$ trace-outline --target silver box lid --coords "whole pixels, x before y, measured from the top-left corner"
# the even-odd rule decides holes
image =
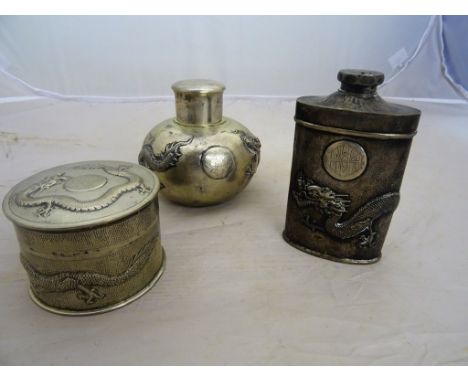
[[[158,178],[151,171],[140,165],[126,162],[114,161],[88,161],[68,164],[49,169],[36,174],[22,181],[12,188],[3,200],[3,210],[5,214],[13,223],[27,228],[41,230],[60,230],[89,227],[108,223],[125,217],[139,210],[154,199],[160,187]]]

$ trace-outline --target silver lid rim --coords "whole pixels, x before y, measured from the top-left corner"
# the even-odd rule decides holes
[[[209,95],[223,93],[225,89],[225,85],[222,83],[214,80],[204,79],[188,79],[186,80],[182,80],[174,83],[171,87],[175,94],[197,94],[201,96],[207,96]]]

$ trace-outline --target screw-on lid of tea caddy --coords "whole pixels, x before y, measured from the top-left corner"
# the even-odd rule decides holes
[[[177,82],[172,85],[176,100],[176,121],[182,124],[191,125],[211,125],[221,123],[222,118],[223,93],[225,86],[221,83],[216,81],[203,79],[191,79]]]
[[[139,210],[154,199],[159,189],[159,181],[153,172],[142,166],[130,163],[117,161],[88,161],[63,165],[40,172],[20,182],[10,190],[3,201],[3,209],[5,214],[13,223],[30,229],[47,230],[59,230],[88,227],[104,224],[123,218]]]
[[[339,71],[337,77],[341,84],[340,89],[326,97],[308,96],[297,98],[295,120],[326,126],[335,127],[359,131],[395,134],[415,134],[420,114],[418,109],[403,105],[386,102],[376,92],[377,87],[384,82],[384,74],[378,71],[355,69],[344,69]]]

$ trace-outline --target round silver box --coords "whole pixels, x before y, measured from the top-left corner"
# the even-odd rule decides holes
[[[110,311],[132,302],[150,289],[160,277],[164,268],[165,256],[160,240],[158,199],[159,181],[151,171],[137,164],[114,161],[89,161],[63,165],[36,174],[14,186],[6,196],[3,202],[4,213],[14,224],[20,248],[20,259],[30,278],[30,294],[34,302],[48,311],[66,315],[86,315]]]

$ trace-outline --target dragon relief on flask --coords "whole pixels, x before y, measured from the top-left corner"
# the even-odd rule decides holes
[[[379,260],[392,217],[399,204],[401,184],[413,137],[416,133],[420,111],[411,107],[386,102],[377,93],[377,87],[385,81],[383,73],[367,70],[345,69],[338,72],[338,79],[341,83],[340,89],[327,96],[304,96],[297,99],[295,114],[295,134],[285,226],[283,237],[290,245],[304,252],[333,261],[354,264],[370,264]]]
[[[302,220],[303,224],[313,231],[318,230],[342,240],[354,239],[358,238],[358,245],[364,248],[373,246],[376,238],[376,233],[373,228],[374,222],[381,217],[394,211],[397,207],[399,202],[400,196],[398,192],[392,192],[381,195],[372,199],[359,208],[352,216],[347,219],[343,219],[343,215],[348,212],[352,202],[349,194],[341,194],[334,191],[328,187],[318,185],[306,177],[301,170],[296,179],[296,187],[292,194],[298,207],[303,210],[302,215]],[[317,209],[320,213],[322,219],[320,222],[315,220],[306,210],[311,207]]]

